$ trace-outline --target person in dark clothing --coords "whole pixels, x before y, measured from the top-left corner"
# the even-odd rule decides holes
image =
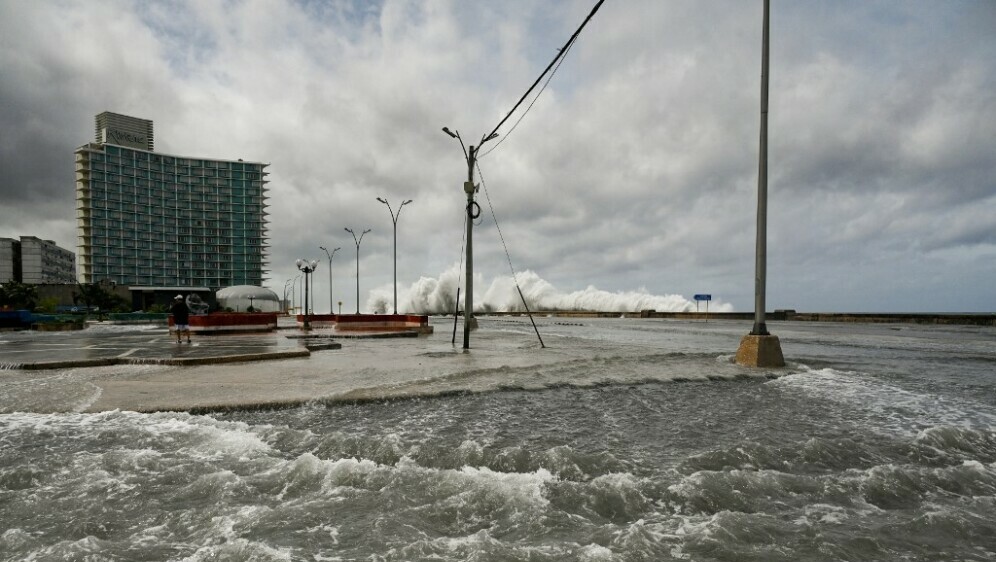
[[[185,333],[187,343],[191,343],[190,337],[189,320],[189,309],[182,295],[177,295],[171,308],[171,313],[174,319],[174,324],[176,331],[177,343],[181,343],[181,333]]]

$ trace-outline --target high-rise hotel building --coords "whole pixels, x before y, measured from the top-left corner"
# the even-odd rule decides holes
[[[264,277],[267,251],[266,164],[239,160],[220,160],[164,154],[153,151],[153,121],[106,112],[96,116],[96,140],[75,150],[79,277],[84,284],[105,280],[138,288],[218,288],[236,285],[261,285]]]

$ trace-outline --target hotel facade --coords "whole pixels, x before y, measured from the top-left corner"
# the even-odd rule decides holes
[[[79,280],[84,283],[109,282],[130,286],[135,291],[186,289],[205,291],[236,285],[262,285],[267,261],[267,187],[265,163],[182,156],[154,152],[152,121],[105,112],[96,117],[96,140],[75,150]]]

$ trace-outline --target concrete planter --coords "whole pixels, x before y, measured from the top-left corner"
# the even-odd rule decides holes
[[[353,314],[351,315],[309,315],[309,322],[312,328],[333,328],[338,332],[415,332],[421,334],[433,334],[433,327],[428,324],[428,315],[391,315]],[[297,315],[297,324],[299,328],[303,327],[304,315]]]

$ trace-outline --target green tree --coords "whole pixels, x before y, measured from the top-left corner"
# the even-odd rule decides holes
[[[36,308],[36,310],[47,313],[54,313],[58,305],[58,299],[54,297],[48,297],[40,300]]]
[[[35,286],[14,281],[10,281],[0,286],[0,307],[7,307],[17,309],[22,309],[33,310],[38,300],[37,290]]]
[[[106,290],[98,284],[85,284],[77,283],[78,290],[73,292],[73,298],[74,304],[78,305],[83,304],[88,310],[96,306],[101,312],[118,311],[129,311],[129,303],[123,298]]]

